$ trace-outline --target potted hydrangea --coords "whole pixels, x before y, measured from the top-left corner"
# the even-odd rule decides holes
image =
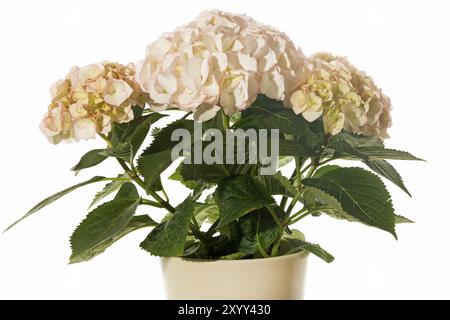
[[[379,176],[390,181],[409,194],[399,174],[387,160],[420,160],[407,152],[386,148],[383,141],[391,124],[391,102],[367,75],[349,63],[345,58],[324,53],[305,56],[285,34],[245,16],[207,10],[190,23],[164,35],[148,46],[145,58],[137,66],[106,62],[74,68],[51,88],[52,99],[40,128],[52,144],[101,137],[105,142],[105,148],[88,151],[71,170],[77,172],[99,165],[107,158],[115,158],[122,171],[115,177],[96,176],[48,197],[29,211],[20,221],[76,189],[93,183],[105,183],[92,202],[93,209],[71,235],[71,264],[90,260],[129,233],[142,228],[151,229],[139,247],[161,258],[169,298],[200,299],[293,299],[302,297],[307,257],[311,254],[331,263],[333,256],[318,245],[305,240],[299,221],[324,215],[339,219],[357,222],[386,231],[396,238],[395,224],[411,221],[394,213],[390,195]],[[169,176],[190,192],[180,204],[173,203],[161,176],[176,160],[180,163]],[[151,206],[167,212],[161,222],[148,215],[136,215],[138,206]],[[158,126],[158,120],[169,116],[175,118],[167,126]],[[350,167],[331,164],[333,160],[350,160]],[[279,169],[287,165],[292,167],[292,175],[284,176]],[[149,146],[141,146],[149,134],[153,137]],[[171,110],[186,111],[181,118]],[[364,165],[356,168],[353,161],[359,161]]]

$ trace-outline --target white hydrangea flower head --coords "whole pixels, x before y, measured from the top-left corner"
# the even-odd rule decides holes
[[[112,123],[117,122],[121,123],[131,121],[133,117],[132,105],[139,105],[143,107],[145,101],[140,87],[135,81],[135,70],[132,64],[126,66],[116,63],[105,62],[81,67],[74,67],[65,78],[56,82],[50,89],[52,101],[45,116],[40,125],[41,130],[51,143],[56,144],[64,140],[68,141],[95,138],[96,133],[108,134],[111,130]]]
[[[349,63],[347,59],[342,57],[337,57],[327,53],[317,53],[310,57],[306,74],[293,91],[287,98],[285,102],[294,112],[303,116],[307,121],[311,122],[321,117],[323,118],[324,127],[326,132],[332,135],[336,135],[344,129],[348,131],[383,138],[389,137],[387,130],[391,125],[391,106],[390,101],[374,83],[372,79]]]
[[[283,100],[298,78],[303,76],[305,64],[303,55],[286,35],[268,26],[262,24],[244,15],[239,15],[215,10],[203,12],[192,22],[177,28],[174,32],[164,34],[157,40],[148,46],[145,59],[139,63],[136,79],[144,92],[148,93],[152,107],[159,110],[163,107],[168,106],[194,112],[194,118],[203,121],[210,118],[222,108],[226,114],[230,115],[248,107],[255,101],[257,94],[261,93],[273,99]]]

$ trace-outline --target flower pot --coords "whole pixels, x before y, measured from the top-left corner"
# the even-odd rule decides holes
[[[178,258],[162,258],[162,268],[168,299],[205,300],[244,300],[259,299],[263,300],[276,299],[302,299],[303,297],[307,259],[308,253],[302,252],[285,256],[269,258],[237,260],[198,260]]]

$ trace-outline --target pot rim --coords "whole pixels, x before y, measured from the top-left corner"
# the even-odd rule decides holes
[[[290,259],[296,256],[300,258],[306,258],[310,253],[306,251],[300,251],[292,254],[273,257],[264,258],[244,259],[232,259],[228,260],[224,259],[223,260],[219,259],[198,259],[179,257],[161,257],[162,260],[169,260],[171,259],[185,262],[200,263],[219,264],[224,263],[222,264],[241,263],[258,263],[266,261],[266,262],[270,261]]]

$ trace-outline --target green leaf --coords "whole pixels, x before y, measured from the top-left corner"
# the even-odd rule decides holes
[[[288,196],[292,197],[296,195],[297,189],[292,185],[290,181],[279,172],[275,173],[277,174],[271,175],[265,175],[256,177],[257,180],[263,184],[269,194],[274,195],[281,195]]]
[[[340,202],[343,209],[346,213],[371,226],[377,227],[390,233],[396,238],[394,218],[394,210],[392,206],[391,198],[382,181],[375,175],[361,168],[339,168],[326,173],[317,178],[304,179],[303,183],[308,186],[314,187],[323,191],[333,196]]]
[[[361,159],[365,161],[377,159],[410,160],[416,160],[423,161],[423,160],[414,156],[408,152],[385,148],[383,141],[375,137],[371,137],[355,134],[351,134],[347,132],[342,132],[332,138],[329,145],[336,152],[335,156],[340,158],[355,159]]]
[[[343,219],[352,222],[357,222],[366,224],[354,217],[348,214],[342,209],[341,205],[336,198],[321,190],[311,187],[305,187],[303,197],[308,208],[314,209],[317,208],[321,209],[319,214],[322,213],[326,214],[331,217],[338,219]],[[407,218],[400,215],[395,215],[394,218],[395,224],[408,223],[415,223]]]
[[[279,158],[278,165],[278,169],[279,169],[287,165],[293,161],[294,159],[294,157],[290,156],[280,156]]]
[[[159,178],[161,173],[165,170],[172,164],[171,153],[171,149],[167,149],[156,153],[151,153],[140,157],[138,161],[138,170],[143,177],[147,187],[153,185]]]
[[[391,181],[405,192],[411,197],[410,193],[405,186],[402,178],[395,168],[388,162],[384,160],[370,160],[364,163],[375,172]]]
[[[325,208],[331,208],[336,211],[340,212],[343,211],[341,204],[336,198],[320,189],[308,186],[304,187],[303,198],[308,209]]]
[[[163,222],[151,231],[147,237],[141,244],[141,248],[151,253],[152,255],[168,257],[173,256],[183,256],[185,243],[188,234],[190,217],[192,217],[194,206],[191,196],[188,196],[176,209],[176,211]]]
[[[43,200],[36,205],[31,209],[23,216],[18,220],[8,227],[4,232],[10,229],[17,224],[34,213],[45,207],[55,201],[59,199],[65,195],[81,187],[94,183],[102,181],[106,181],[110,179],[101,176],[97,176],[88,180],[75,185],[61,191]]]
[[[131,162],[131,152],[132,148],[130,142],[126,142],[122,143],[112,147],[99,152],[101,156],[109,157],[113,157],[117,158],[122,159],[127,162]]]
[[[95,166],[100,163],[104,161],[107,157],[100,153],[104,151],[104,149],[95,149],[88,152],[84,155],[83,155],[79,161],[71,170],[77,172],[81,171],[81,170]]]
[[[398,224],[410,223],[414,223],[415,222],[403,216],[399,215],[395,215],[395,223]]]
[[[153,123],[166,116],[158,113],[153,113],[143,116],[140,114],[142,113],[139,107],[135,111],[136,118],[130,122],[121,124],[114,124],[111,136],[111,140],[112,146],[107,149],[100,152],[101,155],[108,157],[114,157],[122,159],[127,162],[131,163],[140,147],[145,139]]]
[[[221,181],[218,185],[215,195],[216,202],[220,209],[220,218],[218,226],[219,228],[243,216],[252,211],[274,203],[274,201],[266,192],[263,185],[255,179],[248,176],[238,176]]]
[[[140,197],[135,187],[132,183],[126,182],[121,188],[116,196],[113,200],[102,205],[90,212],[87,216],[76,229],[71,237],[72,254],[70,258],[70,263],[75,263],[89,260],[96,255],[104,251],[108,245],[105,248],[105,243],[113,243],[117,238],[124,228],[128,225],[132,218],[140,201]]]
[[[306,251],[311,253],[315,255],[328,263],[332,262],[335,259],[332,255],[323,249],[317,244],[310,243],[301,238],[303,236],[295,232],[285,238],[288,244],[283,244],[291,248],[284,254],[286,255],[296,253],[302,251]]]
[[[360,134],[352,133],[344,131],[342,131],[342,132],[335,136],[335,137],[339,137],[338,139],[345,141],[352,146],[356,148],[365,147],[376,147],[383,148],[384,146],[384,142],[380,138],[372,136],[367,136]]]
[[[243,154],[243,164],[227,164],[226,153],[231,152],[231,148],[229,151],[227,145],[223,145],[224,152],[221,159],[219,158],[219,163],[205,164],[207,163],[195,164],[189,164],[183,162],[180,166],[180,173],[185,181],[194,181],[202,183],[218,183],[220,180],[237,175],[242,175],[248,173],[252,168],[257,166],[257,164],[251,164],[257,161],[249,161],[257,159],[250,159],[252,155],[252,150],[247,140]],[[234,159],[237,159],[238,155],[238,147],[235,143],[234,155]],[[206,142],[203,142],[204,147]]]
[[[116,242],[128,234],[135,231],[148,227],[153,227],[157,225],[157,223],[147,215],[139,215],[137,216],[133,216],[126,226],[120,231],[115,235],[100,243],[99,244],[83,254],[83,255],[75,257],[69,261],[72,263],[76,263],[80,262],[87,261],[104,252],[108,248]]]
[[[218,220],[220,215],[219,209],[217,205],[214,203],[196,203],[194,207],[194,215],[196,220],[199,225],[201,225],[206,221],[211,224]]]
[[[309,156],[316,155],[320,150],[320,146],[323,144],[325,136],[323,130],[323,125],[318,121],[311,123],[307,122],[304,118],[294,113],[291,109],[284,107],[282,102],[270,99],[260,94],[251,107],[242,112],[242,117],[234,126],[234,128],[248,129],[252,128],[257,129],[279,129],[281,137],[286,134],[292,135],[294,138],[291,143],[284,141],[280,144],[280,155]]]
[[[162,191],[163,189],[163,187],[161,177],[157,178],[155,182],[151,185],[152,190],[157,191]]]
[[[184,181],[192,181],[204,183],[216,183],[226,178],[231,176],[233,174],[230,170],[231,166],[223,164],[182,164],[180,173]]]
[[[140,118],[138,123],[133,126],[133,132],[129,131],[125,132],[125,136],[122,138],[122,142],[118,143],[106,151],[109,156],[117,157],[131,163],[146,137],[150,129],[151,125],[155,119],[159,119],[163,117],[163,115],[157,114],[150,114],[150,115]]]
[[[154,138],[152,142],[149,147],[144,150],[141,156],[144,156],[150,154],[155,154],[166,150],[170,150],[180,142],[176,141],[171,141],[171,137],[173,132],[178,129],[185,129],[192,133],[194,129],[194,120],[180,119],[169,124],[165,127],[157,130],[154,135]]]
[[[329,147],[333,149],[335,152],[333,156],[336,158],[340,158],[344,157],[344,158],[349,155],[358,159],[363,159],[361,160],[367,161],[369,158],[369,156],[362,152],[360,149],[353,146],[345,141],[346,140],[338,139],[336,136],[335,139],[331,139],[330,144],[329,142]]]
[[[390,149],[385,148],[382,141],[378,138],[346,133],[342,133],[332,138],[330,145],[335,151],[334,157],[355,160],[362,160],[370,169],[391,181],[411,196],[404,183],[400,175],[392,165],[384,160],[382,159],[413,160],[422,160],[413,156],[407,152]]]
[[[279,155],[283,157],[306,157],[312,155],[311,151],[310,150],[305,144],[299,143],[297,141],[284,139],[280,138],[279,143]]]
[[[312,215],[320,215],[320,213],[324,213],[334,218],[339,219],[344,219],[348,221],[355,222],[361,222],[361,221],[347,213],[343,209],[340,202],[336,198],[329,194],[319,189],[312,187],[304,187],[305,193],[304,191],[303,197],[307,206],[311,210],[321,210],[316,214]]]
[[[262,209],[256,211],[250,215],[247,215],[238,221],[239,227],[241,231],[242,238],[239,244],[239,251],[248,254],[256,254],[264,256],[267,255],[267,249],[281,237],[279,225],[275,224],[271,215],[267,210]]]
[[[342,167],[338,166],[339,165],[327,165],[322,167],[321,167],[316,171],[314,172],[313,177],[316,178],[320,177],[328,173],[329,172],[333,171]]]
[[[184,128],[190,132],[193,132],[193,121],[191,120],[181,119],[183,120],[178,120],[159,130],[155,133],[154,140],[147,149],[143,151],[143,152],[138,160],[138,170],[143,177],[147,186],[151,186],[159,177],[161,173],[169,167],[172,163],[171,155],[172,149],[175,146],[180,142],[176,141],[171,141],[171,136],[173,131]]]
[[[360,150],[363,154],[367,156],[371,159],[381,159],[404,160],[411,160],[424,161],[424,160],[416,157],[409,153],[409,152],[392,149],[383,148],[377,147],[361,147],[357,149]]]
[[[113,146],[116,146],[125,142],[129,141],[131,136],[135,134],[137,127],[144,123],[149,125],[153,124],[162,118],[168,116],[166,115],[154,112],[150,114],[143,116],[141,114],[142,108],[138,107],[134,108],[135,114],[135,119],[129,122],[125,123],[114,123],[113,128],[111,135],[111,141]]]
[[[185,180],[183,177],[181,173],[183,166],[183,164],[180,164],[176,169],[174,173],[170,176],[169,175],[169,179],[180,182],[185,186],[190,189],[193,190],[199,187],[202,184],[195,181],[189,180]]]
[[[112,180],[111,182],[107,183],[101,191],[97,192],[92,202],[89,207],[90,208],[91,208],[96,204],[102,200],[109,195],[120,189],[120,188],[125,182],[129,181],[129,178],[124,173],[123,175],[119,175],[116,180]]]
[[[248,128],[263,129],[279,129],[281,132],[295,135],[299,134],[299,129],[305,133],[309,134],[310,130],[307,126],[299,125],[303,120],[303,118],[298,116],[291,110],[283,106],[282,102],[270,99],[260,94],[251,107],[242,112],[242,118],[236,123],[235,128],[250,129]]]

